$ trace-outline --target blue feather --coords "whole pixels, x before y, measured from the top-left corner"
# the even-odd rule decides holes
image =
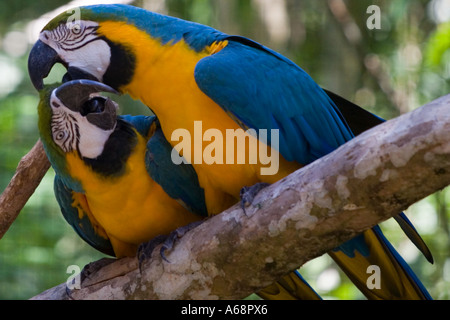
[[[145,137],[148,136],[151,125],[156,121],[156,117],[154,116],[138,116],[126,115],[122,115],[117,118],[127,122],[133,126],[141,135]]]
[[[208,216],[203,188],[200,187],[197,174],[192,165],[183,163],[177,166],[171,159],[171,155],[173,148],[164,136],[159,125],[157,129],[149,140],[147,145],[146,160],[146,167],[152,179],[159,184],[170,197],[177,200],[190,211],[204,217]]]
[[[210,27],[176,18],[162,15],[157,13],[150,12],[140,8],[126,5],[116,4],[114,5],[96,5],[83,7],[87,12],[85,18],[89,19],[90,11],[96,14],[97,18],[99,13],[103,20],[123,21],[134,25],[138,28],[146,32],[156,39],[160,39],[162,44],[177,43],[183,39],[192,48],[198,52],[202,51],[208,45],[212,43],[211,39],[220,39],[224,34]]]

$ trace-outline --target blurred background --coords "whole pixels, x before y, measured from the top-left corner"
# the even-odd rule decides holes
[[[321,86],[339,94],[384,118],[389,119],[412,110],[450,92],[450,0],[397,0],[393,1],[341,0],[150,0],[128,1],[86,1],[48,0],[42,1],[0,0],[0,193],[7,186],[21,157],[26,154],[38,139],[37,122],[37,109],[38,97],[28,78],[27,69],[28,54],[40,30],[53,16],[74,6],[98,3],[129,3],[150,10],[171,15],[209,25],[227,33],[247,36],[282,53],[293,60],[309,73]],[[103,256],[83,242],[63,219],[53,194],[52,186],[54,173],[51,169],[29,202],[0,243],[0,299],[26,299],[66,281],[71,274],[66,272],[69,266],[76,265],[80,267]],[[450,299],[450,187],[416,204],[406,212],[433,252],[436,264],[430,265],[406,238],[395,222],[389,221],[381,225],[387,236],[418,275],[435,299]],[[365,299],[325,255],[308,263],[302,269],[302,273],[312,286],[326,299]],[[120,97],[121,113],[148,114],[148,109],[127,97]],[[367,12],[370,5],[376,5],[380,10],[380,28],[373,29],[372,11]],[[58,81],[64,72],[62,67],[51,72],[48,82]]]

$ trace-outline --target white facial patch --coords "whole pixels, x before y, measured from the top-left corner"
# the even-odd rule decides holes
[[[100,38],[96,32],[98,28],[98,23],[90,21],[81,20],[77,22],[76,27],[70,24],[61,24],[56,28],[52,30],[45,30],[40,34],[39,39],[56,51],[60,58],[70,67],[75,67],[83,70],[94,76],[101,82],[105,73],[110,63],[111,55],[111,51],[109,46],[104,40]]]
[[[66,154],[77,150],[83,158],[96,159],[103,153],[105,143],[106,143],[115,128],[108,130],[104,130],[89,122],[86,117],[77,112],[75,112],[66,107],[56,95],[54,90],[51,96],[50,101],[52,112],[52,116],[51,127],[53,140]]]

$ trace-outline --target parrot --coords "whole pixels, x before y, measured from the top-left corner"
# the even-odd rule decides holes
[[[216,214],[247,197],[241,193],[243,188],[271,184],[333,151],[365,130],[384,121],[380,118],[341,97],[323,89],[297,64],[271,49],[246,37],[227,34],[208,26],[152,12],[130,5],[96,5],[76,8],[81,19],[70,24],[72,11],[64,12],[53,19],[44,27],[30,53],[28,64],[30,79],[38,91],[44,86],[44,80],[57,62],[63,64],[68,69],[62,80],[85,79],[98,81],[145,103],[158,118],[162,132],[174,150],[191,163],[197,174],[199,185],[203,189],[208,216]],[[379,226],[375,226],[328,253],[368,299],[433,299],[409,266],[384,236]],[[194,155],[205,153],[209,145],[198,145],[196,137],[204,137],[209,132],[221,133],[224,138],[230,129],[235,135],[235,140],[261,143],[259,149],[271,155],[278,155],[278,167],[275,173],[265,174],[266,164],[263,160],[227,163],[200,161]],[[404,213],[400,213],[396,218],[403,230],[429,261],[433,262],[431,252]],[[381,269],[381,288],[367,287],[367,269],[375,265]],[[195,138],[180,143],[179,130]],[[245,147],[245,160],[252,157],[251,148]],[[213,141],[218,136],[210,134],[205,140]]]
[[[40,92],[39,115],[38,127],[45,151],[55,171],[54,192],[64,218],[83,240],[102,253],[119,258],[136,256],[145,244],[155,246],[153,240],[172,233],[188,224],[204,220],[207,215],[203,189],[199,185],[195,170],[188,164],[175,165],[171,160],[171,146],[164,136],[155,116],[117,116],[118,105],[108,97],[101,96],[99,92],[116,93],[111,87],[92,80],[72,80],[61,85],[55,84],[44,87]],[[295,272],[272,285],[284,291],[283,296],[317,300],[322,298],[309,286],[299,272]],[[286,292],[284,282],[290,282],[289,288],[298,288],[296,292]],[[268,289],[259,292],[262,297]],[[265,294],[266,298],[279,296]]]
[[[54,190],[57,201],[66,220],[85,241],[98,250],[111,256],[122,257],[136,255],[139,245],[157,236],[169,233],[182,226],[202,219],[207,215],[203,192],[200,186],[195,172],[191,166],[185,165],[176,166],[165,158],[171,151],[170,145],[164,137],[155,116],[117,116],[117,105],[112,99],[98,95],[102,92],[115,93],[111,87],[91,80],[75,80],[59,86],[51,85],[41,90],[38,108],[38,126],[41,140],[50,162],[55,171]]]

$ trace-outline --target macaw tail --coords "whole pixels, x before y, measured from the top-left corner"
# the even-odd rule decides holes
[[[316,293],[304,279],[297,270],[285,276],[280,280],[269,286],[257,293],[260,297],[266,300],[322,300],[320,296]]]
[[[432,298],[423,285],[408,265],[383,235],[380,228],[376,226],[330,253],[329,254],[358,288],[368,299],[383,300],[432,300]],[[350,253],[348,248],[360,248]],[[347,248],[344,247],[349,244]]]

